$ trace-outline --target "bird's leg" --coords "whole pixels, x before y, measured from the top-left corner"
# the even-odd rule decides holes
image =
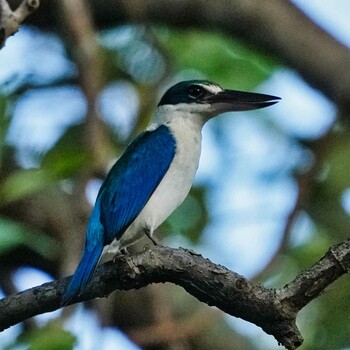
[[[153,231],[151,231],[151,229],[146,227],[145,229],[144,227],[144,232],[147,237],[152,241],[155,246],[159,245],[158,244],[157,240],[153,237],[152,236]]]

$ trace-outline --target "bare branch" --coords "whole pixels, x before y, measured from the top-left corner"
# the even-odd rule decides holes
[[[323,290],[338,278],[344,274],[347,273],[350,268],[350,239],[332,247],[328,251],[325,256],[310,268],[301,273],[291,282],[282,288],[279,292],[279,296],[283,304],[285,303],[290,307],[298,311],[306,305],[312,300],[318,297]]]
[[[268,272],[272,270],[278,264],[280,256],[287,250],[291,235],[293,226],[301,211],[310,200],[312,194],[312,190],[315,184],[316,176],[320,169],[323,163],[321,161],[325,144],[329,144],[324,141],[328,138],[325,136],[313,144],[314,161],[311,167],[305,172],[296,176],[298,187],[298,195],[293,208],[292,209],[286,219],[286,223],[282,234],[282,238],[276,251],[261,271],[258,272],[252,279],[253,282],[257,282],[264,278]]]
[[[15,11],[12,11],[7,1],[8,0],[0,0],[0,48],[3,47],[6,39],[17,32],[21,23],[32,13],[38,8],[40,4],[40,0],[24,0],[18,7]]]
[[[114,262],[108,262],[99,267],[96,271],[92,282],[84,294],[73,302],[79,302],[106,296],[117,289],[122,290],[138,289],[152,283],[158,283],[171,282],[180,286],[199,300],[211,306],[216,306],[230,315],[244,319],[261,327],[265,332],[274,336],[278,342],[288,349],[295,349],[301,345],[303,341],[295,322],[297,314],[305,305],[318,296],[330,284],[345,273],[350,267],[350,239],[330,248],[326,255],[312,267],[298,275],[292,282],[280,289],[268,289],[260,285],[253,285],[242,276],[210,261],[195,253],[184,249],[174,249],[163,247],[155,247],[147,251],[131,256],[120,257]],[[57,310],[60,306],[60,298],[69,278],[65,278],[36,287],[0,300],[0,329],[3,330],[26,319],[42,313]]]

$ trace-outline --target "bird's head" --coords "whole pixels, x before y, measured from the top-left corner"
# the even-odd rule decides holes
[[[201,118],[203,123],[209,119],[225,112],[236,111],[241,111],[258,109],[270,106],[278,102],[281,98],[277,97],[258,93],[244,92],[224,89],[217,84],[204,80],[192,80],[180,82],[167,90],[161,99],[158,105],[158,109],[162,110],[163,114],[169,114],[169,118],[175,112],[175,116],[186,116],[191,117],[191,115],[196,116]]]

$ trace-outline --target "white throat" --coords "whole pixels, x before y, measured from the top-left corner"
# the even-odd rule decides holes
[[[163,124],[168,126],[172,129],[173,127],[177,128],[176,125],[181,126],[188,127],[199,132],[200,132],[204,124],[208,120],[204,116],[206,115],[209,107],[209,105],[205,104],[195,104],[191,105],[183,103],[173,105],[163,105],[158,107],[149,125],[148,130],[152,130],[159,126]]]

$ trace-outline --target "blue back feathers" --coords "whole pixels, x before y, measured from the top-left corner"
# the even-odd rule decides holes
[[[91,278],[105,245],[110,244],[115,238],[120,239],[122,235],[142,210],[168,170],[175,155],[176,147],[176,142],[168,127],[163,125],[152,131],[147,131],[143,133],[132,142],[121,157],[111,169],[100,190],[87,227],[86,240],[83,256],[62,298],[61,305],[65,305],[82,292]]]
[[[100,191],[98,200],[101,212],[100,218],[104,231],[104,243],[109,244],[115,238],[119,239],[121,236],[142,210],[164,176],[168,169],[174,157],[176,149],[176,145],[175,140],[168,127],[163,125],[152,131],[147,131],[141,134],[128,148],[111,170]]]

